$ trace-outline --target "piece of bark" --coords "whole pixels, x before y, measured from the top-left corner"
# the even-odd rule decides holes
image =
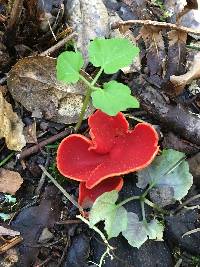
[[[145,81],[142,78],[138,80],[138,83],[135,79],[131,85],[133,94],[137,96],[140,102],[142,107],[163,125],[169,129],[173,131],[179,135],[183,138],[193,143],[200,145],[200,117],[190,112],[180,104],[171,104],[167,102],[165,95],[160,92],[152,87]]]
[[[199,150],[200,152],[200,146],[198,146],[192,143],[180,138],[172,132],[167,132],[169,133],[164,134],[164,138],[162,142],[162,147],[165,149],[172,149],[177,150],[184,153],[188,155],[196,154]]]

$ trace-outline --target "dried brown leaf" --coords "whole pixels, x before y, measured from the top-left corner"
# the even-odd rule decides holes
[[[11,171],[6,169],[0,168],[0,192],[7,193],[14,195],[16,192],[20,187],[23,182],[23,180],[21,176],[18,172]]]
[[[33,123],[29,125],[24,128],[24,132],[25,138],[27,143],[37,143],[36,127],[36,122],[34,121]]]
[[[170,78],[170,80],[175,87],[176,91],[176,94],[180,94],[184,89],[186,85],[191,83],[194,80],[200,78],[200,53],[199,53],[195,55],[193,63],[189,71],[186,73],[182,75],[178,76],[172,75]]]
[[[7,82],[9,91],[10,91],[14,99],[22,104],[26,109],[47,119],[57,122],[69,124],[77,122],[82,106],[86,89],[84,82],[79,82],[74,85],[58,82],[56,78],[56,59],[43,56],[36,56],[34,57],[28,57],[21,60],[11,69]],[[86,118],[95,110],[90,106],[87,111],[85,118]]]
[[[164,43],[162,35],[161,28],[157,27],[149,26],[143,26],[141,29],[140,33],[145,43],[146,49],[147,66],[148,66],[149,75],[151,79],[158,83],[160,83],[160,79],[162,78],[162,74],[164,70],[165,62],[166,58],[165,49]]]
[[[0,138],[4,137],[8,148],[12,150],[20,151],[25,145],[26,144],[24,136],[22,132],[23,132],[23,124],[21,120],[16,113],[13,112],[11,104],[10,104],[5,100],[1,91],[0,92]]]
[[[167,70],[166,74],[166,78],[169,79],[170,76],[173,75],[179,75],[184,73],[185,72],[186,52],[186,47],[187,33],[179,31],[172,30],[167,33],[168,37],[169,43],[167,58],[166,70]]]

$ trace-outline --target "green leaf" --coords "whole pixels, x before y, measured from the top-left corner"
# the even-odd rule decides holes
[[[12,203],[16,203],[16,198],[11,195],[7,194],[3,195],[5,196],[7,202]]]
[[[151,223],[147,223],[146,226],[146,232],[150,240],[151,239],[159,241],[162,241],[163,239],[164,226],[159,222],[155,219],[153,220],[149,222]]]
[[[122,234],[127,240],[128,242],[131,246],[139,248],[148,238],[146,232],[143,222],[139,221],[137,214],[130,212],[127,213],[128,219],[128,224],[126,230],[123,231]]]
[[[84,63],[83,58],[80,52],[72,52],[67,51],[60,54],[57,59],[57,63],[56,67],[57,71],[57,79],[66,83],[76,83],[79,79],[79,72],[83,66]]]
[[[137,186],[144,189],[148,184],[154,184],[154,187],[158,188],[169,187],[173,188],[174,194],[173,198],[176,200],[180,200],[187,195],[188,191],[193,183],[193,178],[189,171],[189,166],[187,162],[184,158],[185,158],[185,154],[172,149],[167,149],[169,150],[164,150],[162,154],[156,158],[150,166],[137,173],[138,177],[138,181]]]
[[[91,94],[93,102],[94,107],[101,110],[111,116],[115,116],[119,111],[124,111],[128,108],[139,108],[139,103],[137,99],[135,97],[131,96],[131,91],[129,87],[121,83],[119,83],[115,81],[111,81],[109,82],[104,84],[104,89],[98,89]]]
[[[4,221],[10,220],[12,217],[10,214],[0,213],[0,219]]]
[[[88,49],[90,62],[96,67],[101,67],[103,68],[105,73],[110,74],[112,74],[118,71],[118,70],[131,64],[134,57],[136,57],[139,53],[139,48],[135,46],[127,39],[118,38],[108,39],[100,38],[96,38],[95,40],[91,42]]]
[[[126,230],[122,232],[122,234],[127,240],[130,245],[134,247],[140,248],[143,243],[149,238],[150,239],[155,239],[161,241],[163,236],[164,227],[156,220],[152,220],[149,224],[145,221],[139,221],[137,214],[130,212],[127,213],[128,219],[128,224]]]
[[[91,227],[95,225],[97,223],[101,221],[105,221],[105,229],[109,238],[116,237],[120,234],[119,233],[126,229],[127,225],[127,212],[125,208],[123,207],[119,207],[114,203],[117,201],[118,197],[118,192],[114,190],[114,191],[104,193],[99,197],[98,197],[94,203],[90,212],[89,219]]]

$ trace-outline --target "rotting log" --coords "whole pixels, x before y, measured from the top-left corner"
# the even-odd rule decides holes
[[[200,116],[191,112],[187,108],[180,104],[174,103],[167,101],[167,97],[158,89],[154,89],[151,85],[144,80],[145,79],[140,78],[140,79],[136,81],[134,80],[131,86],[133,94],[139,98],[142,108],[150,114],[157,120],[161,123],[160,124],[179,135],[181,137],[195,144],[200,145]]]

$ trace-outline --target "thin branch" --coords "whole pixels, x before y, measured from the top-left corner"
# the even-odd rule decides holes
[[[142,25],[145,26],[153,26],[162,28],[175,30],[180,31],[187,33],[191,33],[193,34],[200,35],[200,31],[199,30],[195,30],[191,28],[180,26],[179,26],[175,24],[163,22],[154,21],[150,20],[130,20],[126,21],[121,21],[113,23],[111,26],[112,29],[117,29],[124,26],[130,26],[130,27],[136,24]]]
[[[73,197],[67,192],[66,191],[54,178],[50,175],[44,167],[45,166],[40,165],[39,166],[46,175],[54,184],[63,194],[70,202],[80,210],[80,212],[84,212],[83,208],[79,205],[77,201],[75,201]]]
[[[61,40],[56,44],[45,51],[41,53],[40,52],[40,56],[47,56],[53,53],[57,50],[64,46],[66,43],[78,35],[76,34],[78,33],[74,32],[73,33]]]
[[[72,129],[69,128],[65,130],[44,140],[37,144],[33,146],[28,148],[24,148],[20,154],[18,155],[18,159],[20,160],[24,159],[29,156],[36,153],[43,147],[49,144],[54,143],[54,142],[67,136],[72,133]]]

